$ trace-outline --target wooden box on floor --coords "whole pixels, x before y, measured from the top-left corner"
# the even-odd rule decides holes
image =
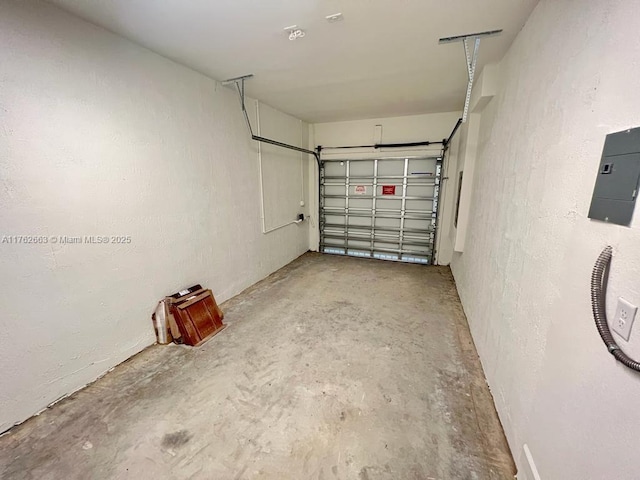
[[[167,297],[170,313],[173,317],[179,329],[185,344],[193,346],[199,345],[212,336],[218,333],[227,326],[222,323],[223,313],[217,304],[211,290],[205,289],[199,289],[189,294],[179,298]]]

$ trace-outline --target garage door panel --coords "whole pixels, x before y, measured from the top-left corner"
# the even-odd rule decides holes
[[[339,199],[335,199],[329,198],[331,199],[325,199],[325,205],[324,205],[327,210],[331,210],[331,213],[337,214],[344,214],[345,207],[345,203]]]
[[[357,197],[350,197],[349,200],[349,206],[350,208],[361,209],[371,209],[372,207],[372,199],[368,198],[362,198],[355,196]]]
[[[324,194],[326,198],[339,198],[345,196],[345,185],[336,185],[332,184],[330,185],[326,185],[324,189]]]
[[[325,195],[329,196],[336,195],[344,195],[345,193],[345,185],[343,184],[335,184],[331,183],[333,184],[327,184],[325,187]]]
[[[337,230],[345,230],[346,226],[344,217],[334,216],[329,217],[328,215],[325,219],[323,224],[324,230],[330,230],[332,231]]]
[[[387,241],[381,240],[383,241],[375,241],[374,244],[374,249],[377,250],[383,250],[387,252],[390,252],[399,253],[400,247],[398,243],[399,242]]]
[[[400,199],[388,198],[388,197],[377,198],[377,203],[376,208],[382,210],[392,210],[396,211],[400,213],[402,208],[402,200]]]
[[[357,217],[349,216],[348,221],[348,225],[352,227],[356,227],[360,226],[365,229],[369,229],[367,230],[370,231],[371,224],[371,220],[370,218],[362,217]]]
[[[405,209],[406,212],[418,212],[422,213],[431,214],[433,210],[433,200],[406,200]]]
[[[350,249],[368,251],[370,250],[370,246],[371,244],[369,240],[352,240],[350,239],[348,243],[348,248]]]
[[[431,263],[433,258],[433,247],[436,223],[433,211],[437,209],[441,158],[437,157],[418,158],[380,158],[376,160],[329,160],[324,162],[321,174],[321,249],[325,252],[420,263]]]
[[[349,161],[349,172],[351,177],[366,176],[373,176],[374,172],[374,160],[367,160],[363,161]]]
[[[405,222],[404,224],[405,228],[409,229],[432,230],[432,219],[420,218],[405,218]]]
[[[399,231],[401,224],[401,220],[398,218],[379,218],[379,217],[375,219],[374,227],[380,227],[393,228],[398,230]]]
[[[409,158],[409,175],[423,174],[428,173],[435,176],[435,166],[434,157],[425,157],[421,158]]]
[[[407,185],[423,185],[425,186],[434,185],[435,181],[435,177],[431,173],[425,174],[427,173],[415,173],[413,174],[409,173],[407,177]]]
[[[428,185],[421,183],[414,184],[408,184],[406,190],[407,196],[424,197],[429,197],[430,199],[434,197],[435,191],[435,185]]]
[[[339,161],[337,162],[325,162],[324,168],[326,176],[336,175],[340,175],[344,176],[346,172],[346,163]]]
[[[378,162],[378,176],[382,176],[389,175],[393,176],[402,175],[404,170],[405,160],[400,158],[394,159],[386,158],[388,159],[380,159]]]

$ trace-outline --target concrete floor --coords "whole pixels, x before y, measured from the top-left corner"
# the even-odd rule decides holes
[[[153,346],[121,365],[100,380],[0,437],[0,479],[218,479],[319,479],[394,480],[513,479],[514,466],[476,354],[449,269],[316,254],[307,254],[223,305],[228,328],[201,347]]]

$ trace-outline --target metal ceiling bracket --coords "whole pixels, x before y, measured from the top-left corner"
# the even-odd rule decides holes
[[[240,99],[241,107],[246,123],[248,129],[252,139],[262,143],[267,143],[276,146],[308,154],[314,156],[319,168],[320,166],[320,157],[319,153],[314,151],[281,142],[256,135],[253,132],[245,104],[245,80],[253,77],[253,74],[251,74],[229,79],[222,82],[222,85],[235,85],[237,91]]]
[[[463,113],[463,122],[466,122],[473,85],[478,54],[481,38],[475,38],[473,53],[474,54],[470,55],[468,42],[469,38],[465,38],[463,41],[468,71],[468,82]]]
[[[249,74],[243,76],[237,77],[223,81],[221,85],[229,85],[233,84],[236,88],[239,96],[242,110],[249,132],[253,139],[253,133],[252,128],[248,116],[245,105],[245,80],[253,77],[253,74]]]
[[[500,29],[464,35],[440,38],[439,43],[441,44],[457,42],[462,42],[464,48],[468,77],[468,81],[462,120],[463,124],[467,119],[473,85],[480,43],[482,37],[492,36],[500,34],[503,31]],[[469,43],[470,39],[474,41],[473,50],[472,52]]]

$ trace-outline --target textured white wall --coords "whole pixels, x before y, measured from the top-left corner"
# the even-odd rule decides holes
[[[307,214],[306,195],[308,184],[308,176],[307,166],[316,164],[315,159],[306,154],[263,143],[257,145],[261,159],[262,173],[262,184],[264,200],[264,224],[266,233],[285,226],[296,220],[299,213]],[[307,147],[308,142],[308,125],[300,120],[282,113],[264,104],[259,104],[258,108],[259,122],[253,129],[259,135],[294,145]],[[306,204],[301,207],[300,202]]]
[[[465,123],[461,125],[455,138],[458,142],[459,151],[454,171],[448,173],[450,180],[450,188],[454,190],[454,200],[452,223],[449,231],[450,241],[453,246],[454,251],[459,252],[464,251],[464,244],[467,234],[467,225],[469,221],[473,188],[473,182],[478,133],[482,114],[470,112]],[[455,222],[456,208],[458,209],[458,223]],[[460,176],[461,172],[463,174],[462,183]]]
[[[601,0],[596,2],[542,0],[500,65],[501,88],[482,114],[470,221],[464,254],[454,254],[452,267],[471,329],[515,458],[524,478],[523,444],[528,444],[542,480],[638,479],[640,467],[636,446],[640,424],[640,377],[614,361],[602,343],[595,328],[590,309],[589,282],[591,267],[604,245],[611,244],[615,251],[609,286],[608,313],[612,317],[618,295],[640,305],[640,212],[636,212],[631,228],[591,221],[586,217],[606,134],[640,125],[640,18],[637,3],[627,0]],[[629,343],[620,342],[628,353],[640,359],[640,329],[637,324]]]
[[[160,297],[196,282],[213,289],[219,301],[226,300],[308,250],[307,224],[292,225],[263,236],[261,232],[259,175],[257,147],[248,137],[235,92],[207,78],[45,4],[7,0],[0,3],[0,205],[0,236],[15,235],[59,236],[110,235],[131,236],[131,244],[0,244],[0,432],[33,414],[47,404],[93,380],[102,373],[155,341],[150,316]],[[265,161],[269,207],[289,209],[298,204],[301,186],[300,158],[280,176],[273,176],[277,155]],[[300,142],[306,142],[306,128],[294,119],[269,110],[266,120],[278,119],[281,131],[268,131],[275,136],[298,129]],[[286,193],[274,203],[281,187]]]
[[[453,224],[449,230],[450,240],[455,251],[463,252],[467,234],[467,229],[470,213],[479,129],[482,117],[481,113],[494,96],[498,87],[497,66],[493,64],[485,67],[476,78],[470,101],[467,121],[461,125],[452,144],[459,141],[460,153],[456,156],[457,163],[455,171],[449,173],[451,187],[455,189],[455,196],[454,201],[459,204],[454,207]],[[455,224],[455,208],[458,208],[458,220]],[[462,182],[459,176],[463,173]]]
[[[350,121],[312,124],[313,149],[318,145],[327,146],[368,145],[376,143],[374,135],[376,125],[382,125],[382,143],[399,143],[421,141],[439,141],[449,136],[462,112],[449,112],[444,113],[381,118]],[[450,263],[454,245],[449,234],[449,229],[452,223],[453,206],[455,199],[455,192],[451,182],[447,180],[444,184],[442,195],[443,200],[437,246],[437,260],[439,264],[446,265]],[[369,149],[331,150],[323,151],[323,157],[346,158],[369,158],[373,153],[382,156],[417,155],[426,154],[430,155],[437,154],[442,150],[440,145],[403,150],[399,149]],[[457,150],[457,140],[447,155],[446,172],[455,170]],[[311,245],[317,249],[318,242],[317,231],[311,236]],[[317,196],[317,179],[309,188]]]

